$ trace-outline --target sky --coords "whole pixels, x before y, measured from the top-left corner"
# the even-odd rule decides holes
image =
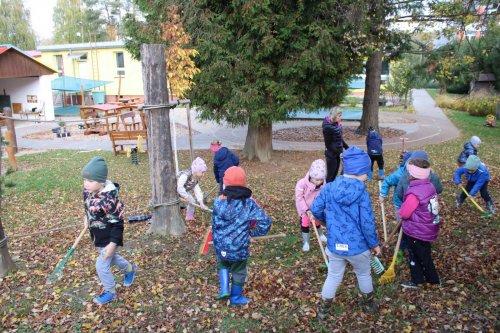
[[[56,4],[56,0],[23,0],[25,8],[29,9],[30,11],[31,24],[33,29],[37,35],[38,39],[41,40],[51,38],[53,33],[53,10]]]

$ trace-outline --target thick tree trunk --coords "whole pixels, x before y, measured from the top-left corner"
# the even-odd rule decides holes
[[[17,268],[16,267],[9,253],[7,243],[7,239],[4,232],[2,223],[0,217],[0,277],[4,277],[5,276],[11,271],[15,270]]]
[[[169,111],[169,107],[163,107],[146,110],[148,137],[148,152],[150,164],[150,176],[152,188],[153,218],[148,232],[163,235],[182,235],[185,231],[185,226],[180,214],[178,195],[176,189],[177,185],[171,141]],[[163,105],[169,102],[168,98],[165,55],[165,49],[163,45],[141,45],[141,53],[143,84],[145,95],[145,105]]]
[[[357,131],[360,134],[366,134],[370,126],[378,130],[379,124],[378,118],[381,76],[382,64],[382,51],[376,51],[369,58],[366,65],[366,69],[365,88],[363,104],[363,112],[360,125]]]
[[[2,221],[0,216],[0,278],[8,274],[8,272],[17,269],[9,253],[7,243],[7,239],[3,227]],[[3,143],[0,144],[0,177],[2,177],[1,173],[2,167],[2,147]],[[0,191],[0,214],[2,213],[2,205],[1,188]],[[3,186],[0,178],[0,187]],[[0,139],[3,142],[3,139],[0,135]]]
[[[259,161],[266,162],[270,160],[272,155],[272,123],[270,124],[261,125],[255,123],[250,120],[248,125],[248,129],[245,143],[244,148],[242,153],[244,157],[250,160],[257,158]]]

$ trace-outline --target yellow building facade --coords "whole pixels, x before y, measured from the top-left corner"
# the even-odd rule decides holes
[[[94,80],[111,81],[107,85],[93,90],[105,92],[107,102],[115,101],[117,96],[123,96],[124,98],[135,97],[143,97],[143,86],[141,62],[133,59],[130,53],[125,49],[125,45],[123,41],[112,41],[108,42],[49,45],[36,47],[41,52],[41,56],[36,59],[51,68],[57,69],[58,73],[53,76],[54,79],[62,75]]]

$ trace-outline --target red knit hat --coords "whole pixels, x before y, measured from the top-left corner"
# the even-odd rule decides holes
[[[225,171],[223,179],[223,184],[226,186],[246,186],[246,174],[243,168],[236,166],[232,166]]]

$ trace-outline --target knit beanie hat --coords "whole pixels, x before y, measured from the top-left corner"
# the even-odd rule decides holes
[[[223,185],[226,186],[241,186],[245,187],[246,185],[246,174],[243,168],[242,168],[238,166],[232,166],[225,171],[223,179]]]
[[[343,164],[344,174],[357,175],[361,175],[368,174],[370,170],[371,165],[371,161],[367,153],[363,150],[355,146],[352,146],[346,150],[343,154]]]
[[[474,155],[470,155],[467,159],[465,163],[465,168],[469,170],[474,170],[474,171],[478,169],[480,162],[480,160],[478,156]]]
[[[338,114],[342,114],[342,109],[339,107],[335,107],[331,110],[330,115],[330,120],[333,122],[335,118]]]
[[[205,162],[204,161],[204,160],[199,157],[195,157],[197,158],[192,162],[191,168],[192,172],[205,172],[207,171],[207,167]]]
[[[222,145],[221,141],[217,140],[213,140],[212,142],[211,140],[210,146],[210,150],[215,153],[216,152],[220,149]]]
[[[410,158],[410,160],[412,160],[421,159],[426,161],[429,162],[429,158],[427,153],[423,150],[415,150],[412,154]]]
[[[309,172],[309,176],[313,178],[319,179],[323,179],[325,178],[326,168],[325,162],[321,159],[319,159],[314,161],[311,165]]]
[[[481,144],[481,142],[480,138],[476,136],[472,136],[470,140],[471,144],[475,146]]]
[[[81,174],[84,179],[92,180],[101,183],[105,183],[107,178],[108,173],[108,169],[105,161],[101,156],[93,157],[83,169]]]

